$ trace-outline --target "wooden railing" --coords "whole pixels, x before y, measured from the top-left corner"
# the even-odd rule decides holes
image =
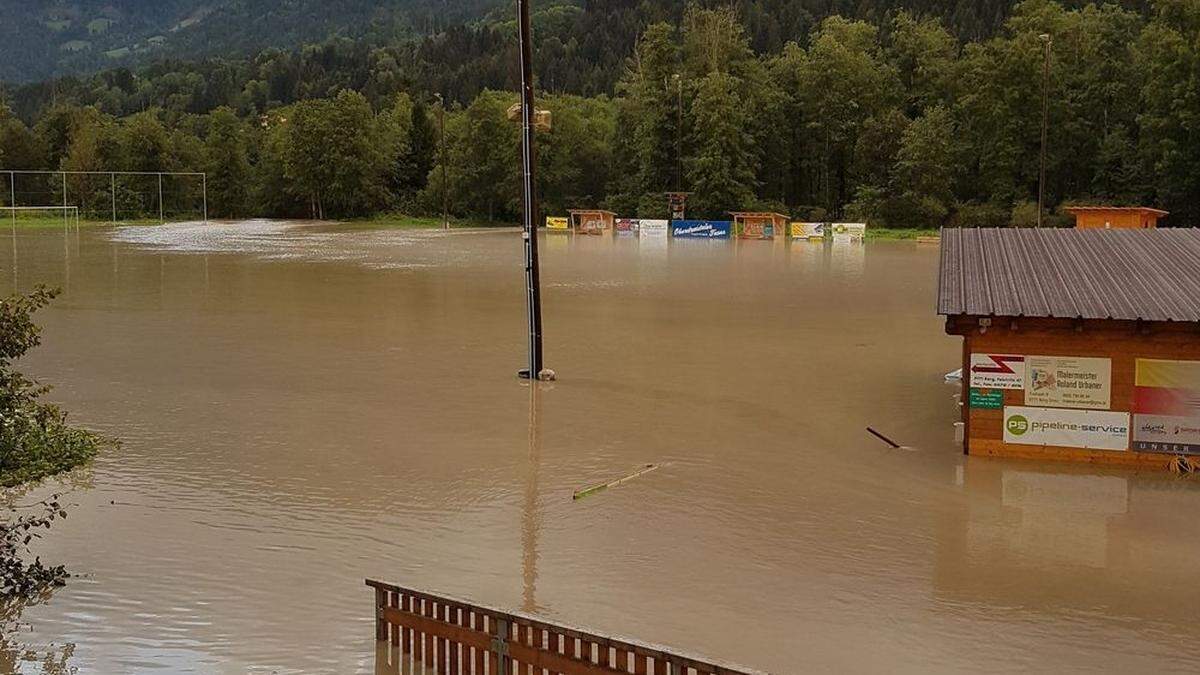
[[[662,648],[599,635],[549,623],[527,616],[493,609],[367,579],[366,584],[375,590],[377,655],[376,673],[437,673],[451,675],[611,675],[617,673],[647,675],[766,675],[755,671],[668,652]]]

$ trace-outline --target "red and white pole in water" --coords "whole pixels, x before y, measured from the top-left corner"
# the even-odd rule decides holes
[[[531,0],[517,0],[521,74],[523,197],[523,238],[525,257],[525,269],[529,340],[529,363],[527,369],[519,371],[519,377],[526,379],[540,379],[543,374],[542,326],[537,226],[539,212],[536,189],[535,117],[532,36],[531,31],[530,6]]]

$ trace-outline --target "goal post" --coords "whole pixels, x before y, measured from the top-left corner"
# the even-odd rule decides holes
[[[65,227],[80,227],[80,211],[78,206],[54,206],[6,206],[0,207],[0,217],[10,222],[13,227],[45,227],[61,225]]]
[[[8,209],[47,210],[53,206],[62,209],[75,208],[74,218],[92,223],[108,223],[115,225],[123,223],[148,224],[199,220],[208,223],[207,174],[202,172],[170,171],[78,171],[56,170],[16,170],[0,169],[0,208],[8,207],[1,215],[12,219],[13,215]],[[17,215],[29,216],[18,210]]]

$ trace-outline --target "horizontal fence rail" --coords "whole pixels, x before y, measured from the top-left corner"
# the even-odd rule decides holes
[[[368,579],[365,584],[375,590],[377,657],[376,672],[435,673],[454,675],[610,675],[620,673],[639,675],[767,675],[760,672],[669,652],[662,648],[594,634],[521,615],[480,606]]]

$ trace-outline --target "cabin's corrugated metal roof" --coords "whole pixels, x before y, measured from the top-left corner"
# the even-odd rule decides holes
[[[1191,229],[963,229],[946,229],[942,231],[938,313],[944,315],[1068,318],[1191,322],[1200,321],[1200,231]]]

